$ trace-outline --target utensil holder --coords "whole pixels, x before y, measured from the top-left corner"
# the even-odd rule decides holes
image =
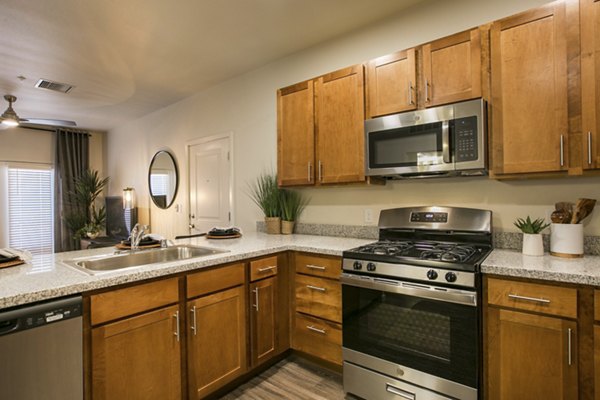
[[[579,258],[583,257],[583,224],[551,224],[550,254],[554,256],[566,258]]]

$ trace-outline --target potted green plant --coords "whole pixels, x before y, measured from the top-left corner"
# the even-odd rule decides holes
[[[75,185],[74,189],[70,194],[71,199],[70,203],[72,211],[66,215],[65,220],[67,226],[73,233],[73,238],[76,240],[86,237],[94,238],[98,236],[104,225],[106,218],[106,211],[104,206],[96,207],[96,200],[108,183],[109,178],[100,178],[98,172],[94,170],[86,170],[75,181]]]
[[[249,195],[255,204],[260,208],[264,215],[267,233],[272,234],[277,234],[281,233],[281,219],[280,190],[277,184],[277,174],[262,172],[255,181],[249,184]]]
[[[281,219],[282,217],[281,226],[281,234],[291,234],[293,231],[295,223],[302,212],[308,203],[308,199],[299,192],[297,191],[287,190],[283,189],[281,192]]]
[[[549,226],[550,226],[543,218],[539,218],[532,221],[529,215],[524,219],[518,217],[514,224],[523,234],[522,252],[524,255],[537,256],[541,256],[544,254],[543,243],[541,232]]]

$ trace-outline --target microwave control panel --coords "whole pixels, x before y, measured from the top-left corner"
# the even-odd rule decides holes
[[[459,118],[454,120],[455,161],[457,162],[474,161],[478,159],[478,146],[477,123],[477,117],[471,116],[472,117]]]

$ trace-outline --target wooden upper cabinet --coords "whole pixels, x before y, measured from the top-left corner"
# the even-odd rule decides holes
[[[425,107],[433,106],[477,98],[482,96],[482,70],[482,55],[482,33],[480,28],[474,29],[431,42],[422,46],[423,73],[422,78],[422,94],[421,98]]]
[[[314,98],[313,81],[305,81],[289,87],[278,90],[277,95],[278,117],[278,184],[282,186],[303,185],[314,185],[315,168],[314,155]]]
[[[415,49],[409,49],[407,50],[398,52],[369,61],[367,65],[367,116],[370,118],[416,109],[417,107],[416,74],[416,62]]]
[[[600,47],[600,2],[596,0],[580,0],[581,14],[581,65],[582,109],[582,130],[583,134],[582,147],[583,158],[582,163],[584,169],[595,169],[600,168]]]
[[[360,182],[365,180],[364,147],[364,74],[362,65],[356,65],[319,77],[316,83],[315,93],[316,97],[317,145],[317,176],[319,184]]]
[[[541,7],[495,22],[491,29],[492,118],[493,168],[495,174],[527,173],[560,171],[566,169],[568,164],[567,67],[567,55],[565,2],[554,2]]]

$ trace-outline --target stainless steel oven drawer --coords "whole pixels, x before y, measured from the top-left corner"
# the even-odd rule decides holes
[[[384,375],[363,368],[348,362],[343,362],[343,383],[344,391],[361,397],[365,399],[392,400],[452,400],[452,398],[441,395],[423,388],[412,385],[400,380],[394,379]]]

